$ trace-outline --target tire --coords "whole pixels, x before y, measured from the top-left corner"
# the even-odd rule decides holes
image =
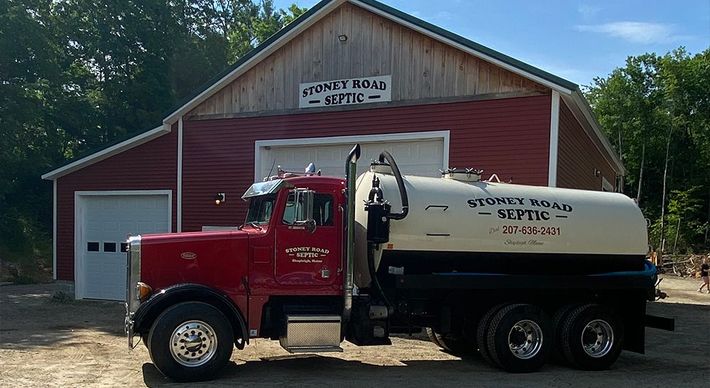
[[[617,317],[606,308],[599,305],[585,305],[572,310],[563,322],[560,344],[566,361],[575,368],[586,370],[601,370],[608,369],[618,358],[622,349],[624,333],[623,326]]]
[[[148,341],[149,335],[148,333],[144,333],[140,335],[141,339],[141,340],[148,350],[150,352],[149,342]]]
[[[482,358],[489,364],[496,367],[500,367],[499,363],[491,357],[487,343],[488,329],[495,314],[507,304],[500,304],[493,307],[486,312],[478,322],[476,333],[476,340],[478,347],[478,351]]]
[[[537,306],[525,304],[517,304],[504,307],[494,315],[487,332],[487,346],[491,357],[504,370],[515,373],[533,372],[541,368],[546,361],[553,346],[552,324],[546,314]]]
[[[563,350],[561,345],[562,337],[562,328],[566,319],[572,311],[581,306],[578,304],[568,304],[562,306],[555,311],[552,320],[552,324],[554,339],[554,344],[553,351],[551,356],[554,361],[562,364],[566,364]]]
[[[234,341],[232,328],[227,318],[217,309],[211,305],[201,302],[184,302],[173,306],[164,311],[156,320],[151,328],[147,343],[151,358],[154,364],[162,374],[176,381],[201,381],[213,378],[228,362],[232,354]]]

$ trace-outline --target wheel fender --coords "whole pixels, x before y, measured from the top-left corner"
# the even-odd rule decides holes
[[[230,298],[211,287],[199,284],[188,283],[171,286],[153,294],[147,301],[141,304],[134,315],[134,333],[139,334],[148,333],[153,323],[158,316],[169,307],[181,302],[192,301],[198,301],[208,303],[219,309],[229,320],[234,330],[235,346],[241,350],[250,339],[246,327],[244,316]]]

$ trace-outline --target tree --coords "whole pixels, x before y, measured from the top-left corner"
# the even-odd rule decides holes
[[[689,215],[685,213],[679,218],[688,225],[707,225],[710,214],[710,115],[710,49],[695,55],[691,55],[681,48],[665,55],[648,54],[628,58],[624,67],[615,69],[607,78],[597,78],[586,89],[586,95],[608,137],[612,140],[628,171],[625,190],[632,193],[642,193],[639,201],[645,214],[658,225],[665,224],[665,195],[671,190],[671,202],[677,206],[679,196],[700,200]],[[707,243],[701,235],[690,231],[695,227],[681,228],[680,240],[697,247]],[[662,239],[674,239],[674,235],[659,230],[654,233],[652,244],[658,245]],[[678,219],[671,210],[669,203],[668,221]],[[672,233],[678,228],[669,222],[668,232]]]
[[[46,255],[49,251],[49,228],[44,220],[51,220],[51,184],[38,181],[39,175],[66,157],[71,147],[71,133],[80,123],[80,119],[74,113],[87,107],[87,100],[72,88],[73,83],[68,81],[77,76],[60,42],[59,24],[49,1],[29,1],[25,3],[0,2],[0,86],[0,184],[0,257],[16,256],[31,260],[37,255]],[[66,110],[69,114],[58,114],[62,110]]]
[[[46,261],[50,257],[52,214],[52,187],[50,182],[42,181],[40,175],[75,158],[158,124],[169,109],[215,75],[306,10],[293,5],[287,11],[274,9],[272,0],[115,0],[107,3],[87,0],[2,0],[0,4],[0,167],[0,258],[16,260],[42,256]]]

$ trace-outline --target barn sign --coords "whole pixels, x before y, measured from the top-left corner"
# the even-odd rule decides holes
[[[307,83],[301,83],[299,90],[299,108],[319,107],[387,102],[391,101],[391,75],[378,76],[335,80]]]

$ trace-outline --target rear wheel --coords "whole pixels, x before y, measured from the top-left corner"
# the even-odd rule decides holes
[[[577,304],[568,304],[562,306],[556,310],[553,316],[552,321],[554,340],[554,345],[552,357],[556,362],[565,363],[564,353],[561,344],[562,327],[566,319],[572,311],[581,306]]]
[[[623,327],[618,318],[607,309],[598,305],[585,305],[572,310],[563,322],[560,344],[566,361],[576,368],[588,370],[601,370],[609,368],[616,360],[621,353],[623,340]]]
[[[487,342],[488,350],[492,359],[497,362],[500,367],[510,372],[534,372],[543,366],[552,347],[552,331],[549,318],[539,307],[527,304],[507,305],[495,314],[488,329]]]
[[[500,367],[499,363],[492,358],[488,349],[487,339],[489,326],[494,316],[502,307],[507,306],[504,304],[499,304],[489,309],[482,317],[479,321],[476,332],[476,339],[478,347],[478,351],[482,358],[490,365]]]
[[[216,308],[208,304],[200,302],[184,302],[171,307],[162,313],[156,320],[151,328],[147,343],[153,362],[160,372],[166,376],[177,381],[198,381],[213,378],[220,369],[224,367],[229,360],[233,350],[233,331],[227,318]]]

